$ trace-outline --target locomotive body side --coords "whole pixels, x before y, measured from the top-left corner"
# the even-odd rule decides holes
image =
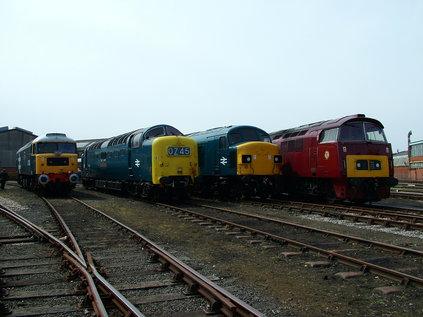
[[[269,135],[264,131],[255,127],[247,126],[228,126],[230,127],[217,128],[195,133],[188,135],[195,139],[198,144],[200,171],[200,175],[197,179],[195,186],[200,193],[208,194],[216,192],[222,197],[227,198],[238,198],[243,195],[248,196],[256,195],[267,196],[272,193],[275,179],[275,175],[279,175],[281,159],[277,146],[271,144]]]
[[[25,188],[35,190],[43,190],[48,192],[61,193],[66,193],[73,189],[79,180],[78,171],[78,157],[76,149],[76,142],[65,135],[60,133],[50,133],[43,137],[39,137],[27,144],[17,151],[16,157],[17,159],[18,179],[18,183]]]
[[[390,188],[396,184],[396,180],[393,176],[393,168],[391,147],[383,132],[383,125],[375,119],[367,118],[363,115],[355,115],[336,120],[326,121],[294,129],[273,133],[273,142],[279,146],[284,159],[283,173],[284,177],[283,182],[285,189],[290,193],[303,193],[330,198],[355,201],[376,201],[389,197]]]
[[[159,199],[160,195],[167,194],[171,195],[176,194],[184,196],[198,172],[198,158],[196,142],[192,139],[184,136],[173,127],[165,125],[158,125],[147,129],[141,129],[88,146],[83,156],[83,183],[86,188],[93,187],[115,190],[126,191],[144,198]]]

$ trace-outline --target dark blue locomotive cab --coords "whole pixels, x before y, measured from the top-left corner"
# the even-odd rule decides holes
[[[185,137],[180,131],[170,125],[157,125],[152,127],[134,131],[88,145],[84,152],[82,159],[82,183],[87,188],[100,188],[113,190],[126,191],[144,198],[153,199],[159,199],[163,195],[184,195],[190,185],[198,174],[198,164],[197,143],[191,138]]]
[[[227,126],[194,133],[188,135],[196,140],[198,144],[200,175],[196,180],[195,187],[202,194],[217,193],[221,198],[237,199],[243,196],[248,197],[257,195],[265,197],[272,193],[275,176],[280,174],[281,157],[278,148],[270,142],[270,137],[268,133],[256,127],[250,126]]]

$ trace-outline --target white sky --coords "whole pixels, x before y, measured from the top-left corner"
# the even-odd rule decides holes
[[[171,124],[185,133],[231,124],[255,125],[269,132],[322,120],[360,113],[381,120],[394,151],[407,149],[407,132],[413,130],[412,141],[423,140],[423,0],[400,0],[309,0],[176,0],[170,1],[152,0],[86,1],[0,0],[0,126],[20,127],[41,135],[50,132],[63,132],[75,139],[108,137],[160,123]]]

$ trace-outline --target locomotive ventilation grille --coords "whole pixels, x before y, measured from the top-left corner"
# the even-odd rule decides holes
[[[67,158],[47,158],[47,166],[68,166],[69,164],[69,159]]]

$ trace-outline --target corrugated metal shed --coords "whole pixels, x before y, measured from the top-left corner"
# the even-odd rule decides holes
[[[406,151],[401,151],[403,152],[395,153],[393,155],[393,159],[394,167],[401,166],[407,166],[408,168],[409,163],[408,152]]]
[[[10,129],[6,126],[0,128],[0,168],[4,168],[10,171],[14,171],[16,167],[16,153],[19,148],[36,138],[37,136],[30,131],[23,129],[15,127]]]

